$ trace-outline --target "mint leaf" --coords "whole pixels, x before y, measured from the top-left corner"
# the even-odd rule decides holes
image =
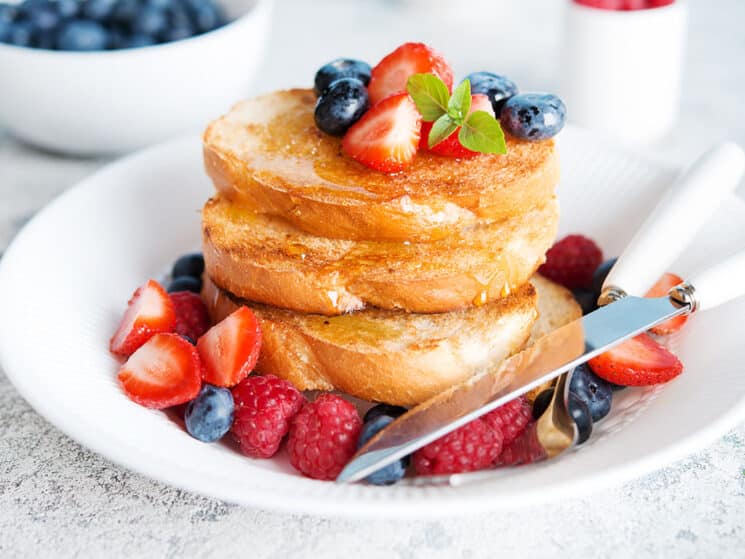
[[[459,133],[458,138],[461,144],[468,149],[482,153],[492,153],[503,154],[507,153],[504,134],[500,125],[493,116],[484,111],[476,111],[468,116]]]
[[[410,76],[407,82],[407,91],[414,101],[424,121],[431,122],[436,120],[447,112],[449,94],[448,89],[444,82],[438,77],[433,74],[415,74]]]
[[[461,126],[467,117],[471,107],[471,94],[470,81],[466,79],[458,85],[452,94],[447,104],[447,114]]]
[[[447,114],[444,114],[435,121],[430,131],[428,138],[428,147],[431,148],[447,138],[458,128],[458,124]]]

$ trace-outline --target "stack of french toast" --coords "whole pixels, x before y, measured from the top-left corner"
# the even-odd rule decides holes
[[[217,190],[202,211],[205,276],[203,294],[213,320],[220,320],[241,304],[250,307],[260,320],[264,342],[256,371],[285,378],[301,390],[338,390],[365,400],[408,406],[417,404],[484,368],[493,367],[540,335],[582,315],[569,291],[535,274],[555,238],[560,214],[554,191],[559,179],[558,155],[553,140],[527,142],[507,135],[507,153],[458,160],[423,152],[404,170],[390,176],[364,167],[342,153],[341,139],[321,132],[314,122],[315,95],[312,90],[295,89],[272,93],[236,104],[229,113],[210,124],[203,136],[205,167]]]

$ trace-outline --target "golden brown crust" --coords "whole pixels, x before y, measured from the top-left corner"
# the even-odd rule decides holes
[[[481,307],[440,314],[414,314],[378,309],[370,309],[351,314],[332,317],[297,313],[241,300],[216,287],[205,274],[203,297],[214,321],[221,320],[241,304],[251,307],[256,313],[262,326],[263,344],[257,371],[264,374],[274,374],[288,380],[301,390],[339,390],[363,399],[409,406],[425,400],[455,383],[460,382],[479,369],[497,363],[524,345],[536,316],[536,291],[528,283],[510,296]]]
[[[281,219],[254,214],[220,197],[207,201],[203,210],[203,248],[207,272],[217,285],[240,297],[279,307],[305,312],[335,315],[371,306],[415,312],[443,312],[488,302],[503,297],[524,284],[542,262],[555,236],[558,223],[558,206],[554,198],[541,207],[498,223],[474,226],[456,235],[432,243],[401,243],[326,239],[303,233]]]
[[[507,155],[484,154],[472,159],[459,160],[421,152],[405,170],[395,174],[385,174],[366,168],[342,153],[340,140],[318,131],[313,119],[314,96],[311,90],[296,89],[276,92],[236,104],[228,114],[211,123],[203,135],[205,168],[220,193],[232,201],[269,215],[282,216],[300,229],[318,236],[356,240],[423,241],[439,239],[484,220],[499,221],[544,204],[552,196],[559,174],[559,164],[553,141],[526,142],[507,136]]]

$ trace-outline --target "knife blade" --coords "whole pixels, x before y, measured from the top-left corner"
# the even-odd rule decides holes
[[[534,345],[509,358],[494,368],[482,371],[408,411],[375,436],[357,452],[337,478],[337,482],[352,482],[361,480],[376,471],[515,398],[573,368],[625,340],[647,330],[657,324],[690,311],[690,305],[679,303],[668,297],[642,298],[628,296],[598,309],[560,328],[538,340]]]

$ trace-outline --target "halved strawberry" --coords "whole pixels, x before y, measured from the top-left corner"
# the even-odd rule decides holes
[[[129,357],[118,373],[118,378],[124,391],[130,399],[146,407],[160,409],[188,402],[197,396],[201,387],[201,366],[197,349],[178,334],[170,333],[160,333],[153,336]]]
[[[593,372],[602,378],[613,383],[626,386],[645,386],[666,382],[679,375],[684,367],[677,357],[656,342],[646,334],[640,334],[591,359],[588,363]]]
[[[175,326],[176,319],[174,305],[165,289],[157,281],[149,280],[145,285],[137,289],[128,303],[128,307],[117,330],[110,341],[110,349],[113,353],[124,356],[129,356],[155,334],[161,332],[172,332]]]
[[[364,165],[383,172],[398,172],[411,162],[416,153],[420,136],[421,116],[408,94],[404,93],[389,97],[374,106],[348,130],[342,142],[343,150],[350,156]]]
[[[403,44],[387,55],[372,69],[368,90],[370,102],[375,104],[389,96],[407,91],[407,81],[411,75],[419,73],[428,73],[436,75],[446,84],[449,91],[452,87],[453,74],[450,66],[441,55],[425,44],[412,42]]]
[[[479,155],[481,153],[472,151],[464,147],[460,142],[458,138],[459,128],[444,140],[434,146],[430,149],[428,146],[428,136],[433,124],[432,122],[423,122],[422,125],[420,142],[419,146],[420,150],[428,150],[439,155],[457,158],[470,158]],[[472,102],[469,114],[476,111],[481,110],[493,115],[493,109],[488,97],[482,94],[475,94],[471,96]]]
[[[661,297],[667,295],[670,289],[683,282],[682,278],[672,273],[666,273],[658,281],[647,293],[645,297]],[[681,329],[688,319],[688,315],[680,315],[657,325],[650,330],[657,335],[667,335],[675,332]]]
[[[197,348],[203,364],[203,379],[207,382],[216,386],[229,387],[234,386],[248,376],[255,366],[260,352],[262,338],[259,323],[253,312],[248,307],[241,307],[230,315],[208,330],[197,342]]]

